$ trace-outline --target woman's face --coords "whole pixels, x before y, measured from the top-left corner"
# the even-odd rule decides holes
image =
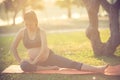
[[[30,20],[26,20],[28,21],[25,21],[25,24],[28,30],[33,31],[35,31],[37,27],[37,24],[34,22]]]

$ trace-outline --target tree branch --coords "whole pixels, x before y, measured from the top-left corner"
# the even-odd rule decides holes
[[[111,5],[109,5],[111,4],[106,1],[108,0],[100,0],[100,2],[103,8],[108,12],[109,12],[110,8]]]
[[[118,9],[120,9],[120,0],[117,0],[115,4],[113,5]]]
[[[99,0],[83,0],[84,3],[88,11],[92,11],[93,13],[95,13],[93,12],[98,13],[100,2]],[[94,9],[95,10],[93,10],[93,9]]]

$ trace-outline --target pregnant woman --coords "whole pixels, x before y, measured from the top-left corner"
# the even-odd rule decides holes
[[[11,50],[14,55],[14,56],[19,63],[22,70],[27,72],[31,72],[39,70],[57,69],[59,69],[60,67],[65,68],[70,68],[80,70],[92,71],[100,73],[104,73],[104,71],[108,66],[109,65],[101,66],[93,66],[89,65],[79,62],[74,61],[61,56],[57,55],[51,50],[48,48],[47,44],[46,35],[44,31],[44,30],[41,29],[38,25],[38,20],[36,15],[34,11],[30,11],[26,13],[25,12],[24,19],[25,27],[18,32],[12,45]],[[21,40],[23,41],[23,44],[28,51],[29,59],[27,60],[23,60],[18,54],[17,48]]]

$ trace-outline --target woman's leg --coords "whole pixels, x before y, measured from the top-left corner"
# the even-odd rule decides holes
[[[25,60],[21,62],[20,67],[24,72],[31,72],[36,71],[37,67],[36,65],[30,64],[27,60],[26,62]]]
[[[104,73],[105,69],[110,65],[100,66],[93,66],[85,64],[83,64],[81,68],[81,70],[88,71],[96,72],[100,73]]]
[[[41,66],[56,66],[64,68],[69,68],[76,69],[80,70],[82,65],[82,63],[74,61],[71,60],[61,56],[54,54],[53,51],[50,50],[50,54],[48,58],[45,62],[41,63],[38,64]]]
[[[22,61],[20,65],[21,69],[25,72],[32,72],[40,70],[48,70],[52,69],[56,70],[60,68],[56,66],[42,66],[30,64],[28,61]]]
[[[50,66],[56,66],[64,68],[70,68],[80,70],[90,71],[94,72],[103,73],[104,71],[108,66],[109,65],[101,66],[93,66],[89,65],[74,61],[71,60],[63,57],[55,54],[51,51],[50,50],[50,55],[47,60],[48,61],[44,61],[46,62],[39,64],[45,66],[49,65]]]

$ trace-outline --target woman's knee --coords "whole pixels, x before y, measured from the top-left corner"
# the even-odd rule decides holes
[[[26,72],[31,72],[36,71],[37,66],[36,68],[36,66],[31,64],[27,61],[22,61],[20,65],[21,69]]]

